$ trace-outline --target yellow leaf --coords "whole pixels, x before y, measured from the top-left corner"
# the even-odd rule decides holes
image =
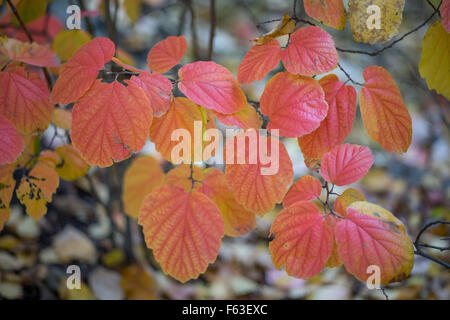
[[[61,60],[67,60],[72,57],[73,54],[82,46],[86,43],[91,40],[91,36],[83,30],[78,30],[61,30],[55,37],[52,44],[52,48],[56,53]]]
[[[421,76],[426,79],[427,84],[430,89],[435,89],[437,93],[441,94],[450,100],[450,33],[447,33],[443,27],[440,19],[430,26],[422,42],[422,51],[421,60],[419,64],[419,71]]]
[[[131,22],[134,23],[139,19],[139,17],[141,10],[141,0],[124,0],[123,4],[126,13]]]
[[[52,116],[52,123],[59,128],[60,128],[64,130],[70,130],[71,128],[72,118],[72,114],[70,110],[59,108],[55,108],[55,110]]]
[[[276,25],[276,27],[269,32],[251,41],[255,44],[262,44],[267,42],[278,37],[292,33],[295,29],[295,23],[289,15],[285,14],[284,15],[281,21]]]
[[[120,284],[123,289],[125,293],[125,298],[128,300],[152,300],[156,299],[155,293],[156,285],[154,280],[145,269],[138,265],[131,265],[121,270],[122,280]]]
[[[83,159],[75,148],[71,145],[64,145],[55,149],[55,151],[62,159],[61,163],[57,165],[55,169],[59,176],[65,180],[72,181],[77,179],[85,175],[87,171],[90,167],[88,163]]]
[[[47,211],[46,204],[52,201],[52,197],[59,185],[59,179],[58,175],[53,168],[52,168],[45,163],[38,163],[29,173],[29,174],[23,177],[18,188],[17,188],[16,193],[17,197],[21,203],[25,205],[27,214],[31,216],[35,220],[40,219]]]
[[[22,21],[26,24],[35,20],[41,17],[45,14],[47,2],[51,2],[48,0],[21,0],[16,4],[16,8],[20,17]],[[13,17],[12,22],[15,25],[19,25],[17,18]]]
[[[9,220],[10,214],[10,207],[9,207],[12,197],[15,185],[15,181],[13,177],[13,174],[15,166],[12,164],[0,165],[0,231],[2,230],[5,223]]]
[[[374,44],[388,41],[398,33],[398,29],[402,21],[402,16],[405,0],[350,0],[348,4],[349,8],[348,17],[354,40],[358,42]]]

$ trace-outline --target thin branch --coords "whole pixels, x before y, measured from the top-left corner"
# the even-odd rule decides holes
[[[349,74],[342,66],[339,62],[338,65],[338,66],[343,73],[345,74],[349,81],[356,85],[361,86],[363,86],[363,84],[359,82],[354,81]]]
[[[183,2],[183,7],[178,18],[179,24],[178,22],[177,33],[178,36],[182,35],[184,26],[185,24],[186,16],[187,8],[188,10],[187,3],[185,2]]]
[[[93,36],[94,36],[94,29],[88,15],[85,15],[84,19],[85,21],[87,31]],[[85,0],[78,0],[78,1],[81,11],[86,11],[86,7],[84,1]]]
[[[450,264],[434,257],[424,251],[423,251],[422,247],[431,247],[428,245],[424,245],[424,244],[420,239],[423,234],[429,229],[434,226],[438,224],[441,224],[450,225],[450,221],[440,220],[436,220],[428,223],[422,227],[417,236],[414,242],[414,245],[416,249],[414,252],[417,256],[418,255],[422,256],[434,262],[443,266],[448,269],[450,269]],[[441,248],[438,248],[445,250],[445,247]],[[433,248],[436,249],[436,247]]]
[[[105,14],[106,25],[108,33],[109,38],[112,40],[115,45],[117,45],[116,32],[114,22],[112,17],[111,16],[110,5],[110,1],[108,0],[104,0],[103,2],[104,6]]]
[[[212,60],[214,41],[216,25],[215,3],[215,0],[210,0],[210,33],[209,37],[208,56],[208,60]]]
[[[196,20],[195,11],[192,2],[192,0],[186,0],[186,4],[190,12],[191,16],[191,33],[193,46],[193,50],[194,58],[199,61],[200,57],[199,51],[198,38],[196,28]]]

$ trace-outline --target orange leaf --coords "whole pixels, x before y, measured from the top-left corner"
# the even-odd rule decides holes
[[[124,176],[123,183],[123,187],[122,200],[124,204],[125,212],[137,220],[142,202],[147,195],[164,182],[164,174],[157,160],[150,156],[138,156],[127,169]]]
[[[401,281],[408,277],[412,268],[414,259],[414,252],[412,243],[407,235],[403,224],[389,212],[381,207],[364,201],[359,201],[351,204],[347,209],[347,215],[345,219],[339,219],[336,225],[336,238],[339,254],[347,270],[361,281],[366,282],[371,273],[368,272],[368,266],[377,266],[380,268],[381,284],[384,285],[394,282]]]
[[[211,110],[213,114],[219,121],[228,126],[236,126],[240,128],[245,130],[250,129],[257,129],[261,128],[262,122],[260,117],[254,108],[249,105],[235,113],[229,115],[225,115]]]
[[[213,62],[199,61],[183,66],[178,73],[180,81],[178,85],[181,92],[194,102],[208,109],[211,109],[223,114],[232,114],[247,106],[247,103],[245,95],[234,78],[232,73],[225,68]]]
[[[22,138],[16,129],[7,118],[0,114],[0,163],[1,165],[15,162],[24,149],[24,142]]]
[[[287,72],[281,72],[272,77],[266,85],[260,100],[260,104],[262,113],[268,116],[270,121],[267,129],[280,129],[280,136],[291,137],[298,137],[311,132],[317,128],[322,120],[326,117],[328,109],[328,105],[325,98],[323,89],[315,79],[292,74]]]
[[[337,222],[337,218],[333,215],[327,215],[325,218],[328,225],[332,231],[333,235],[333,248],[331,253],[326,263],[326,267],[329,268],[333,268],[341,266],[343,263],[339,255],[337,244],[335,237],[335,233],[334,229]]]
[[[163,271],[181,282],[185,282],[191,279],[197,278],[200,274],[205,272],[208,265],[214,262],[218,254],[224,232],[224,224],[219,210],[212,200],[202,193],[195,191],[187,193],[180,188],[165,185],[157,188],[144,199],[139,216],[139,224],[143,226],[143,230],[147,246],[153,250],[154,257],[160,264]]]
[[[336,198],[334,205],[334,211],[340,215],[343,216],[347,215],[346,214],[346,208],[351,204],[354,202],[359,201],[365,201],[366,199],[364,195],[359,190],[352,188],[347,188],[341,195]]]
[[[305,157],[311,159],[320,159],[324,153],[328,152],[335,146],[343,143],[352,129],[357,105],[357,94],[355,89],[351,86],[346,86],[344,82],[340,82],[336,75],[330,74],[319,80],[319,83],[322,87],[325,93],[325,98],[329,106],[329,109],[326,118],[322,121],[317,129],[310,133],[298,138],[299,145]]]
[[[23,177],[18,188],[16,190],[17,197],[22,204],[25,205],[27,214],[37,221],[39,219],[47,212],[47,203],[51,202],[53,193],[55,193],[59,185],[59,179],[58,175],[53,168],[44,163],[38,163],[29,173],[29,174]]]
[[[176,36],[171,36],[157,43],[149,52],[147,57],[148,67],[154,71],[160,73],[164,73],[168,71],[173,67],[178,64],[185,53],[187,48],[187,42],[184,36],[174,37]]]
[[[75,52],[75,53],[63,66],[52,91],[51,101],[55,104],[66,104],[78,101],[88,90],[94,83],[97,77],[99,70],[103,68],[105,63],[109,62],[114,55],[115,50],[113,41],[103,37],[98,37],[88,42]]]
[[[271,40],[268,42],[260,45],[256,45],[251,48],[242,61],[239,66],[237,75],[239,83],[249,83],[263,79],[266,75],[278,65],[281,57],[281,50],[279,42],[276,40]]]
[[[224,150],[224,159],[228,159],[227,152],[234,149],[233,162],[227,161],[225,172],[227,180],[233,191],[237,202],[257,214],[262,215],[275,207],[276,203],[280,203],[285,195],[288,187],[291,183],[293,178],[293,166],[285,147],[278,139],[272,136],[268,137],[259,134],[254,129],[244,134],[239,134],[231,139],[227,140]],[[246,143],[247,137],[253,133],[256,140],[254,142]],[[278,145],[279,153],[274,153],[272,150],[272,144]],[[264,151],[260,151],[262,146],[268,146]],[[266,152],[268,158],[259,155]],[[245,162],[239,160],[240,157],[244,158]]]
[[[344,29],[346,22],[346,14],[344,5],[343,0],[329,0],[325,1],[321,0],[304,0],[304,7],[307,14],[314,19],[319,21],[325,25],[332,27],[338,30]]]
[[[55,108],[52,118],[52,123],[56,126],[62,129],[67,131],[71,129],[72,119],[72,113],[70,110],[59,108]]]
[[[10,214],[10,204],[13,194],[16,182],[13,176],[15,165],[11,164],[5,165],[0,165],[0,232],[3,228],[5,223],[9,220]]]
[[[442,4],[441,5],[440,11],[442,18],[442,24],[447,33],[450,33],[450,0],[443,0]]]
[[[156,290],[157,286],[155,281],[149,274],[146,269],[137,264],[133,264],[126,267],[120,271],[122,278],[120,284],[125,294],[125,298],[128,300],[152,300],[156,299]]]
[[[172,162],[176,162],[172,157],[172,152],[177,152],[176,146],[184,142],[191,148],[190,152],[191,160],[194,161],[194,150],[197,146],[194,145],[195,130],[196,121],[199,126],[198,139],[202,139],[204,130],[208,127],[214,125],[212,120],[207,118],[200,107],[188,99],[186,98],[178,97],[173,99],[172,105],[166,113],[159,118],[155,118],[150,129],[150,140],[155,143],[156,150],[160,152],[165,159]],[[183,129],[190,133],[190,139],[187,143],[182,136],[178,138],[182,141],[176,140],[172,141],[172,134],[177,130],[181,130]],[[182,155],[189,150],[183,150]],[[178,152],[175,154],[178,156]]]
[[[170,81],[165,77],[157,73],[153,73],[144,71],[137,76],[132,76],[130,80],[136,83],[140,87],[141,87],[146,94],[151,104],[152,109],[154,117],[160,117],[167,112],[172,102],[173,98],[172,89],[172,85]]]
[[[225,174],[217,168],[209,168],[204,171],[204,178],[198,189],[212,200],[221,211],[224,222],[225,235],[236,237],[244,234],[255,228],[256,220],[255,213],[245,208],[236,201],[232,189],[227,182]]]
[[[20,132],[26,134],[30,134],[45,130],[50,123],[52,114],[54,108],[49,101],[49,93],[46,82],[40,78],[36,73],[26,73],[22,67],[17,67],[11,71],[4,71],[0,72],[0,86],[3,90],[0,90],[0,114],[3,114],[16,128]]]
[[[297,201],[305,201],[312,200],[320,196],[322,188],[319,180],[314,177],[309,175],[305,175],[299,179],[291,186],[286,195],[283,201],[283,207],[287,208]]]
[[[381,147],[388,151],[395,151],[400,154],[407,151],[411,142],[412,134],[412,120],[404,102],[401,93],[392,77],[387,70],[378,66],[369,66],[364,70],[363,74],[365,82],[359,98],[360,109],[363,122],[371,138],[379,143]]]
[[[283,64],[289,73],[311,76],[331,71],[337,66],[338,60],[337,52],[332,37],[325,31],[319,27],[311,26],[307,26],[299,29],[291,35],[289,44],[286,50],[283,51],[281,56]]]
[[[344,144],[335,147],[329,152],[324,155],[321,162],[321,176],[327,181],[339,186],[348,185],[359,180],[368,172],[374,161],[373,155],[368,147],[349,144]]]
[[[275,235],[275,239],[270,242],[269,247],[269,253],[276,268],[280,269],[284,265],[287,273],[292,276],[305,279],[310,278],[318,273],[324,268],[328,258],[332,252],[333,244],[333,234],[331,228],[326,224],[325,219],[320,213],[317,207],[313,202],[301,201],[296,203],[280,212],[273,223],[271,228],[270,233]]]
[[[192,164],[192,173],[191,170],[191,165],[185,164],[181,164],[181,165],[169,171],[165,179],[164,184],[167,185],[174,186],[182,188],[185,192],[189,192],[193,186],[192,181],[192,177],[194,180],[194,189],[200,187],[205,177],[203,169],[197,166]]]
[[[0,53],[4,54],[9,60],[18,61],[37,66],[46,67],[58,67],[59,65],[58,60],[55,53],[50,49],[45,46],[41,45],[37,43],[23,42],[16,39],[0,39]]]
[[[56,153],[62,160],[61,164],[58,164],[55,168],[56,171],[61,178],[66,180],[71,181],[75,180],[85,175],[89,168],[89,164],[82,158],[77,150],[71,145],[64,145],[56,148],[55,151]]]
[[[118,82],[108,83],[96,81],[90,90],[79,102],[74,105],[72,113],[73,118],[72,127],[72,142],[81,155],[89,164],[104,167],[112,165],[113,161],[118,162],[128,158],[135,152],[140,151],[145,143],[152,120],[152,111],[148,100],[144,92],[134,83],[129,80],[127,87]]]

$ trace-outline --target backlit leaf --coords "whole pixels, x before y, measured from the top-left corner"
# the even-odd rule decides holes
[[[262,122],[260,117],[254,108],[249,105],[233,114],[226,115],[210,110],[213,114],[219,121],[228,126],[236,126],[240,128],[245,130],[253,128],[253,129],[257,129],[261,128]]]
[[[357,105],[357,94],[355,89],[351,86],[347,86],[344,82],[340,82],[336,75],[330,74],[319,80],[319,83],[322,87],[325,93],[325,99],[329,106],[328,112],[326,118],[322,121],[317,129],[310,133],[298,138],[298,142],[304,156],[310,159],[320,159],[324,153],[328,152],[335,146],[343,143],[352,129]]]
[[[347,188],[341,195],[336,198],[334,205],[334,211],[338,214],[342,216],[346,216],[346,209],[348,206],[354,202],[359,201],[365,201],[366,199],[364,195],[359,190],[352,188]]]
[[[128,158],[134,153],[140,151],[145,143],[152,120],[152,110],[145,94],[135,83],[129,81],[127,87],[118,82],[108,83],[97,81],[82,99],[74,105],[72,113],[73,118],[72,127],[72,141],[74,146],[89,164],[104,167],[112,165],[113,161],[118,162]]]
[[[314,177],[309,175],[305,175],[297,180],[289,189],[283,201],[283,207],[287,208],[294,203],[300,201],[305,201],[312,200],[320,196],[322,188],[319,180]]]
[[[251,130],[227,140],[224,150],[224,159],[226,159],[226,167],[225,171],[227,180],[233,191],[236,199],[239,203],[248,209],[260,215],[264,214],[275,207],[276,203],[280,203],[293,179],[293,169],[291,161],[284,145],[276,138],[272,136],[267,137],[259,134],[256,130]],[[272,144],[278,145],[279,153],[274,153],[272,150]],[[247,142],[249,135],[253,135],[254,140]],[[234,150],[233,155],[227,152]]]
[[[18,61],[37,66],[50,67],[55,67],[59,66],[59,63],[55,53],[47,47],[39,44],[35,42],[32,43],[28,42],[23,42],[16,39],[0,39],[0,53],[6,56],[10,60]]]
[[[154,117],[160,117],[167,112],[168,108],[169,109],[173,99],[172,89],[172,85],[170,81],[165,77],[157,73],[153,73],[144,71],[137,76],[132,76],[130,80],[136,83],[140,87],[141,87],[146,94],[151,104],[152,109]]]
[[[0,114],[0,165],[11,163],[15,162],[24,149],[24,142],[18,131],[16,129],[7,118]]]
[[[328,258],[332,252],[333,244],[333,234],[331,229],[327,224],[324,217],[320,213],[317,207],[313,202],[301,201],[296,203],[280,212],[271,226],[270,233],[275,235],[275,239],[270,242],[269,247],[269,252],[276,268],[280,269],[284,265],[286,271],[289,275],[305,279],[310,278],[318,273],[324,268]]]
[[[251,41],[254,43],[257,44],[262,44],[267,42],[278,37],[289,34],[295,31],[295,22],[289,15],[285,14],[284,14],[283,18],[278,22],[274,29],[273,29],[269,32]]]
[[[194,102],[208,109],[211,109],[223,114],[232,114],[247,106],[247,103],[245,95],[234,78],[232,73],[225,68],[213,62],[199,61],[183,66],[178,73],[180,81],[178,85],[181,92]]]
[[[63,66],[53,89],[51,98],[53,103],[66,104],[77,101],[85,94],[94,83],[97,77],[99,70],[103,68],[105,63],[109,62],[114,55],[115,50],[113,41],[103,37],[98,37],[88,42],[75,52],[75,53]]]
[[[205,176],[203,169],[195,165],[181,164],[181,165],[173,169],[168,172],[164,181],[164,185],[174,186],[182,188],[185,192],[189,192],[192,188],[192,187],[197,188],[201,187],[202,181],[204,180]],[[192,179],[194,179],[194,185],[192,180]]]
[[[20,132],[24,134],[30,134],[45,130],[50,123],[52,114],[54,108],[49,101],[49,93],[47,83],[35,73],[26,73],[23,68],[17,67],[10,71],[7,70],[0,72],[0,114],[3,114],[16,128]]]
[[[16,9],[21,19],[25,24],[33,21],[43,16],[45,13],[48,0],[20,0],[15,2]],[[12,21],[14,25],[19,25],[19,22],[15,16]]]
[[[53,193],[55,193],[59,185],[59,179],[58,175],[53,168],[44,163],[38,163],[29,173],[29,174],[23,177],[18,188],[16,190],[17,197],[22,204],[25,205],[27,214],[37,221],[39,219],[47,212],[47,203],[51,202]]]
[[[61,158],[61,163],[57,165],[55,169],[58,174],[61,178],[66,180],[71,181],[75,180],[85,175],[89,168],[89,164],[82,158],[77,150],[71,145],[64,145],[56,148],[55,151],[57,155]]]
[[[332,37],[325,31],[319,27],[311,26],[307,26],[299,29],[292,34],[290,38],[290,42],[287,48],[283,51],[281,56],[283,64],[289,73],[311,76],[331,71],[337,66],[338,60],[337,52]]]
[[[281,57],[281,48],[279,42],[276,40],[271,40],[268,42],[260,45],[256,45],[251,48],[239,65],[237,77],[240,83],[249,83],[263,79],[266,75],[278,65]]]
[[[205,272],[208,265],[214,262],[218,254],[224,232],[224,224],[219,208],[205,195],[197,191],[185,192],[180,188],[165,185],[157,188],[144,199],[139,216],[139,224],[143,226],[143,230],[147,246],[153,250],[154,257],[160,264],[163,272],[182,282],[197,278],[200,274]]]
[[[405,230],[404,225],[388,211],[381,207],[364,201],[359,201],[351,204],[347,209],[347,215],[345,219],[338,219],[336,226],[336,238],[339,254],[347,270],[361,281],[366,282],[368,278],[374,271],[368,272],[368,266],[376,266],[380,268],[381,284],[386,285],[393,282],[401,281],[408,277],[411,271],[414,260],[414,254],[413,245]]]
[[[10,214],[10,202],[12,198],[16,182],[13,176],[15,166],[12,164],[7,164],[5,165],[0,165],[0,232],[3,228],[5,223],[9,220]]]
[[[327,224],[331,230],[333,235],[333,248],[325,266],[328,268],[333,268],[341,266],[343,263],[339,255],[337,243],[335,237],[335,226],[337,222],[337,218],[333,215],[327,215],[325,218]]]
[[[402,21],[402,16],[405,3],[405,0],[349,0],[348,20],[353,34],[353,39],[358,42],[368,43],[372,44],[380,42],[384,42],[388,41],[397,34],[398,34],[400,25]],[[376,23],[377,13],[377,6],[379,9],[379,28]]]
[[[364,125],[371,138],[379,143],[381,147],[388,151],[394,151],[398,153],[402,153],[407,151],[411,142],[412,134],[412,120],[404,102],[401,93],[392,77],[387,70],[378,66],[369,66],[364,70],[363,74],[365,82],[360,94],[359,101],[361,114]]]
[[[326,117],[328,109],[328,104],[325,100],[325,95],[323,90],[319,83],[314,79],[285,72],[280,72],[271,78],[266,85],[260,100],[261,112],[269,117],[269,122],[268,129],[280,129],[280,136],[291,137],[298,137],[311,132],[319,127],[321,121]]]
[[[419,70],[421,77],[425,78],[429,89],[436,90],[437,93],[441,94],[450,100],[450,33],[446,32],[441,21],[437,21],[431,25],[423,38],[421,59],[419,65]]]
[[[304,0],[304,8],[307,14],[314,19],[319,21],[325,25],[332,27],[338,30],[344,29],[346,22],[346,14],[344,5],[343,0]]]
[[[59,108],[55,108],[54,112],[52,116],[52,123],[59,128],[63,129],[64,130],[69,130],[71,129],[72,117],[72,113],[70,110],[66,109]]]
[[[135,219],[138,219],[139,212],[143,199],[158,186],[162,185],[164,178],[164,174],[157,160],[150,156],[143,155],[136,158],[126,170],[123,181],[123,187],[122,200],[124,204],[125,212]]]
[[[54,39],[52,44],[52,48],[56,53],[61,60],[67,60],[71,58],[78,49],[86,43],[91,40],[91,36],[86,32],[82,30],[75,29],[73,30],[62,30],[58,33]]]
[[[373,155],[368,147],[349,144],[344,144],[335,147],[329,152],[324,155],[321,162],[321,176],[327,181],[339,186],[348,185],[359,180],[368,172],[374,161]]]
[[[148,67],[152,70],[159,73],[164,73],[168,71],[173,67],[178,64],[185,53],[187,48],[187,42],[184,36],[174,37],[176,36],[171,36],[157,43],[149,52],[147,57]]]

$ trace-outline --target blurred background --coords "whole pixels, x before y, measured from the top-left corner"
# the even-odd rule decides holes
[[[132,160],[127,160],[106,169],[91,168],[87,176],[72,183],[62,180],[46,215],[37,223],[25,214],[22,206],[13,198],[10,220],[0,235],[0,297],[8,299],[324,299],[386,299],[381,290],[371,290],[347,273],[344,267],[326,269],[310,280],[296,279],[274,268],[268,252],[269,229],[280,207],[258,219],[256,229],[238,238],[225,237],[217,259],[199,279],[182,284],[164,274],[143,242],[141,227],[132,219],[122,213],[119,204],[123,173]],[[375,155],[375,164],[366,177],[354,186],[364,193],[368,201],[376,203],[392,212],[405,223],[413,240],[425,222],[431,219],[450,219],[449,101],[429,89],[418,71],[423,38],[429,24],[375,57],[339,52],[340,63],[355,81],[363,82],[362,70],[369,65],[381,65],[390,72],[399,86],[413,120],[413,139],[407,154],[387,153],[371,140],[364,128],[358,111],[348,142],[369,146]],[[53,1],[47,3],[45,16],[27,25],[37,41],[51,45],[53,38],[65,27],[67,6],[74,4],[80,6],[82,13],[82,29],[94,36],[108,36],[120,47],[118,55],[126,63],[146,70],[146,54],[154,44],[170,35],[184,35],[188,41],[188,51],[181,64],[208,59],[211,2],[215,4],[216,25],[212,59],[236,73],[238,65],[251,46],[250,40],[274,27],[276,23],[262,23],[293,13],[293,0],[132,0],[102,1]],[[450,299],[450,274],[444,267],[417,255],[411,277],[402,283],[391,285],[385,291],[390,299]],[[434,12],[427,0],[407,1],[398,37],[421,24]],[[354,42],[348,24],[343,31],[321,26],[332,35],[337,46],[341,48],[371,51],[381,48],[384,44],[370,46]],[[283,139],[293,162],[295,179],[309,172],[305,165],[296,139]],[[421,239],[428,244],[448,247],[449,228],[440,225],[425,232]],[[4,2],[0,10],[0,34],[21,39],[24,35],[19,28],[10,24],[11,14]],[[66,285],[68,265],[77,265],[81,268],[82,290],[68,290]],[[242,87],[250,99],[258,101],[269,75],[263,80]],[[149,141],[142,153],[153,155],[167,172],[172,167],[157,152]],[[450,263],[449,251],[429,250],[430,255]],[[305,13],[301,0],[297,4],[297,16],[312,21]],[[49,128],[42,139],[48,141],[53,137],[54,128]],[[65,139],[57,135],[54,145],[63,144]],[[343,81],[347,77],[337,68],[335,72]],[[109,19],[116,23],[114,29],[105,22]],[[281,64],[270,75],[282,70]],[[175,77],[177,68],[168,73]],[[429,1],[436,7],[440,1]]]

